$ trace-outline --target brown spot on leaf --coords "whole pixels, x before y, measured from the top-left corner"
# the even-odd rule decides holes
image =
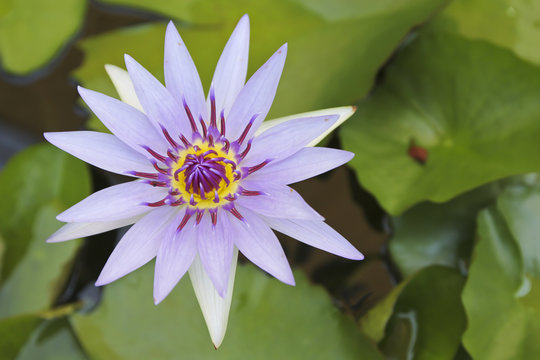
[[[408,155],[412,158],[417,162],[422,165],[426,163],[428,159],[429,154],[427,149],[423,147],[416,145],[414,141],[411,141],[408,151]]]

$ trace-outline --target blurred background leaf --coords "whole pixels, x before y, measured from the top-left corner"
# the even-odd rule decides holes
[[[287,61],[277,95],[269,116],[274,117],[356,102],[368,92],[372,85],[379,67],[383,64],[412,27],[424,21],[447,1],[441,0],[386,1],[374,3],[370,1],[350,2],[318,1],[268,0],[253,2],[239,1],[201,1],[179,2],[159,1],[153,2],[121,0],[106,3],[130,5],[147,10],[157,11],[166,18],[178,19],[180,32],[195,62],[204,85],[207,90],[218,58],[234,26],[243,14],[248,13],[251,21],[250,66],[249,75],[261,66],[285,41],[289,43]],[[120,30],[84,40],[80,45],[87,55],[84,65],[73,74],[84,86],[111,94],[115,93],[102,66],[108,63],[123,67],[123,54],[127,52],[158,77],[163,73],[162,49],[164,40],[164,24],[150,25],[146,24]],[[91,123],[92,128],[103,130],[94,118]]]
[[[31,72],[43,66],[59,53],[68,40],[74,36],[82,24],[87,4],[85,0],[1,0],[0,5],[0,55],[3,67],[7,72],[17,75],[27,75]]]
[[[483,39],[512,50],[521,57],[540,66],[540,49],[538,45],[540,41],[540,2],[528,0],[454,0],[440,16],[441,20],[440,25],[449,30],[474,39]]]
[[[86,351],[95,359],[172,359],[180,356],[187,359],[236,359],[240,358],[257,359],[333,359],[382,359],[371,342],[355,328],[354,323],[333,306],[328,296],[322,288],[309,285],[302,273],[295,272],[297,287],[289,287],[272,278],[266,276],[252,266],[239,266],[226,340],[217,352],[209,341],[207,331],[188,279],[184,278],[164,302],[157,306],[153,305],[152,296],[153,262],[121,280],[107,286],[100,307],[88,315],[76,315],[72,317],[72,323]]]

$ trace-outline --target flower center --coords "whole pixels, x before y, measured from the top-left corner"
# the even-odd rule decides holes
[[[230,151],[226,152],[206,142],[201,142],[180,152],[178,158],[175,163],[171,164],[169,173],[171,177],[169,182],[170,194],[180,200],[198,208],[214,208],[227,202],[233,200],[238,187],[237,182],[240,176],[234,156],[231,156]]]

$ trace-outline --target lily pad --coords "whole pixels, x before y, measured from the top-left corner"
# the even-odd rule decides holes
[[[226,6],[220,1],[196,1],[182,2],[162,1],[112,0],[105,3],[130,6],[158,12],[167,17],[182,20],[197,26],[180,23],[180,32],[194,59],[204,85],[208,88],[218,58],[235,24],[244,13],[248,13],[251,20],[250,74],[262,65],[284,42],[290,43],[286,65],[270,117],[274,117],[329,107],[352,104],[364,96],[371,87],[376,73],[412,27],[422,22],[436,11],[445,1],[441,0],[386,1],[379,4],[368,0],[356,2],[269,0],[250,2],[235,0],[227,2]],[[109,63],[123,67],[123,53],[130,53],[154,74],[162,75],[162,58],[164,38],[164,29],[162,24],[139,26],[123,29],[84,40],[80,43],[86,55],[85,63],[74,74],[84,86],[111,94],[112,86],[108,82],[103,65]]]
[[[388,212],[397,215],[417,203],[425,200],[445,202],[462,193],[502,177],[540,170],[540,100],[540,69],[521,60],[511,52],[483,41],[469,40],[459,35],[427,29],[418,34],[417,38],[394,59],[385,72],[385,79],[370,98],[360,105],[354,118],[345,123],[341,132],[344,148],[357,154],[349,164],[353,167],[362,185],[370,191]]]
[[[478,221],[478,242],[475,247],[473,260],[466,285],[462,296],[468,320],[468,328],[463,337],[463,343],[474,359],[522,359],[535,358],[540,352],[540,305],[540,279],[528,272],[523,260],[523,249],[514,237],[503,214],[494,207],[481,212]],[[506,213],[505,215],[516,216],[520,215]],[[529,214],[537,218],[538,214]]]
[[[419,204],[407,211],[403,215],[393,219],[394,229],[394,234],[389,243],[389,248],[392,259],[404,277],[408,277],[422,268],[432,265],[442,265],[459,269],[465,268],[469,258],[475,236],[477,215],[480,210],[495,202],[497,195],[500,191],[500,184],[494,183],[466,193],[444,204],[438,204],[427,202]]]
[[[70,242],[59,246],[45,243],[46,238],[62,224],[54,218],[57,214],[89,194],[90,188],[89,175],[85,166],[82,162],[48,145],[39,145],[28,149],[13,157],[0,174],[0,196],[3,200],[0,204],[0,233],[5,245],[5,250],[0,288],[0,318],[25,313],[32,313],[48,309],[58,294],[66,268],[78,247],[78,242]]]
[[[3,68],[7,71],[16,75],[26,75],[44,65],[54,57],[76,33],[82,24],[87,4],[85,0],[8,0],[1,3],[0,8],[0,53]]]
[[[441,25],[450,30],[471,38],[487,40],[497,45],[511,49],[519,56],[540,66],[540,49],[538,45],[540,41],[540,3],[536,1],[524,0],[456,0],[451,3],[440,16]]]
[[[124,278],[107,286],[100,307],[88,315],[74,315],[71,320],[84,348],[92,358],[121,359],[176,359],[180,355],[187,359],[237,359],[242,358],[255,359],[327,359],[331,358],[346,359],[381,359],[373,344],[355,327],[353,321],[338,311],[322,288],[309,285],[303,273],[295,273],[297,287],[289,287],[265,275],[251,266],[239,266],[237,275],[228,331],[224,342],[217,352],[212,346],[189,281],[184,277],[170,296],[158,306],[153,305],[152,294],[153,264],[149,264]]]

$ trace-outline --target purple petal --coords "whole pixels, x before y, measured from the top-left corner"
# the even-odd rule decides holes
[[[225,116],[227,116],[236,98],[244,85],[247,72],[249,49],[249,38],[250,34],[249,27],[249,17],[245,14],[240,20],[228,41],[223,51],[216,67],[212,82],[215,94],[215,98],[217,111],[217,116],[223,109]]]
[[[240,205],[256,212],[259,214],[272,217],[313,220],[324,220],[324,218],[311,208],[295,190],[287,186],[265,182],[260,182],[245,180],[241,186],[248,190],[257,191],[261,191],[265,193],[264,195],[250,196],[241,196],[234,202]]]
[[[345,258],[356,260],[361,260],[365,257],[342,236],[324,222],[320,221],[315,221],[292,219],[280,219],[268,217],[263,217],[263,220],[272,228],[282,233],[309,245]]]
[[[194,225],[194,219],[190,219],[189,221],[180,232],[176,232],[176,227],[181,221],[186,211],[180,211],[173,222],[174,226],[171,227],[171,231],[165,235],[157,254],[155,270],[154,285],[154,300],[155,304],[160,303],[172,290],[188,270],[197,254],[196,228]]]
[[[167,149],[166,141],[156,130],[146,115],[133,107],[123,102],[95,91],[85,89],[79,86],[78,89],[80,95],[96,115],[109,130],[121,140],[135,150],[142,153],[147,157],[148,154],[141,145],[145,145],[160,153],[166,153]]]
[[[265,118],[272,104],[282,72],[287,52],[287,44],[285,44],[260,68],[255,73],[241,90],[236,99],[227,118],[227,126],[226,135],[231,139],[238,138],[254,115],[258,115],[246,137],[249,139],[254,133]]]
[[[254,139],[252,144],[252,148],[242,163],[242,166],[249,166],[258,164],[268,159],[280,159],[285,158],[297,152],[333,125],[339,116],[333,115],[331,116],[325,116],[291,120],[276,126],[266,131]]]
[[[200,115],[206,119],[207,111],[204,93],[198,72],[185,44],[179,34],[172,21],[167,26],[165,41],[164,71],[166,87],[178,102],[182,103],[184,97],[194,117],[198,119]]]
[[[250,175],[248,179],[254,181],[263,181],[266,179],[275,179],[276,183],[289,184],[301,181],[318,175],[328,171],[348,162],[355,156],[350,152],[336,149],[319,147],[311,147],[302,149],[293,155],[283,160],[271,163]]]
[[[145,172],[156,172],[146,157],[135,151],[117,138],[114,135],[89,131],[73,131],[71,132],[63,132],[45,133],[44,136],[50,143],[76,157],[90,164],[108,171],[120,174],[127,175],[132,171]]]
[[[218,219],[215,226],[213,225],[209,214],[207,213],[203,216],[201,223],[197,226],[198,232],[197,246],[200,259],[207,274],[212,281],[219,295],[225,299],[233,253],[233,242],[228,219],[225,215],[225,210],[218,212]]]
[[[244,222],[239,220],[231,214],[227,213],[229,219],[231,230],[235,244],[238,248],[249,260],[262,269],[279,280],[287,284],[291,285],[295,284],[293,275],[289,264],[281,246],[276,236],[267,224],[257,215],[247,208],[237,207],[237,208],[244,218]]]
[[[96,286],[101,286],[116,280],[121,277],[142,266],[155,257],[163,239],[164,235],[170,231],[170,228],[177,225],[171,221],[178,210],[171,207],[162,207],[152,211],[130,228],[117,245],[109,258],[96,282]]]
[[[125,55],[126,66],[133,83],[138,98],[148,117],[154,124],[158,131],[161,131],[161,126],[165,127],[172,136],[177,136],[181,134],[188,135],[192,133],[190,123],[182,106],[158,80],[136,61],[128,55]]]
[[[143,217],[146,213],[136,216],[112,221],[94,222],[84,222],[68,223],[63,226],[48,238],[46,241],[50,243],[60,242],[70,240],[86,237],[123,227],[134,223]]]
[[[155,202],[164,198],[168,194],[165,189],[151,186],[145,183],[138,181],[129,182],[109,187],[94,193],[57,216],[57,219],[64,222],[88,222],[111,221],[123,219],[139,215],[148,211],[149,207],[143,204],[146,202]]]

